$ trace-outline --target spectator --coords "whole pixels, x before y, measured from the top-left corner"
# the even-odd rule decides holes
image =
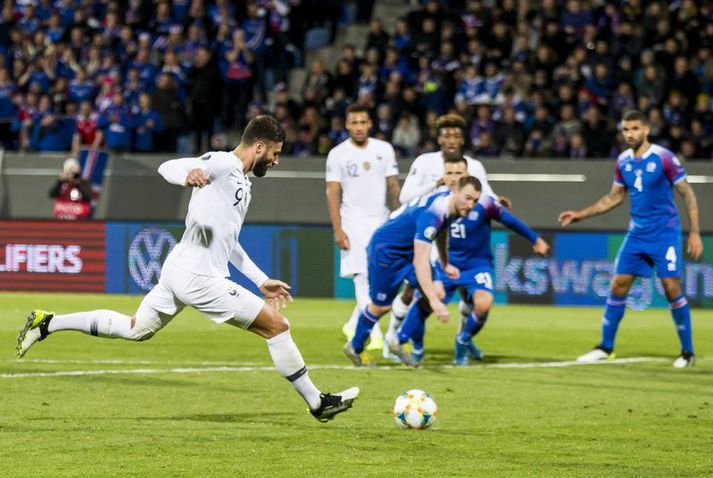
[[[569,141],[569,159],[581,160],[589,157],[587,146],[581,133],[577,133],[572,135]]]
[[[134,124],[135,132],[133,144],[133,151],[150,152],[155,150],[156,137],[161,134],[163,130],[163,126],[160,115],[151,107],[151,99],[148,93],[141,93],[139,97],[139,110],[134,119]]]
[[[596,158],[603,158],[607,157],[610,148],[612,132],[609,127],[606,120],[601,117],[601,113],[597,107],[591,107],[585,115],[581,135],[584,139],[586,156]],[[570,155],[580,153],[581,149],[573,153],[574,144],[570,139]],[[579,149],[578,139],[575,146]]]
[[[102,145],[103,139],[103,132],[98,128],[99,117],[98,113],[92,111],[91,103],[87,100],[80,103],[79,113],[76,117],[75,122],[76,126],[72,141],[72,151],[76,154],[81,149],[88,148],[97,149]]]
[[[501,154],[512,156],[520,156],[524,150],[525,144],[527,138],[525,128],[516,118],[515,110],[508,106],[503,109],[502,119],[495,124],[495,144],[498,148]]]
[[[73,118],[66,118],[57,115],[53,109],[53,105],[49,96],[43,95],[40,99],[38,116],[34,122],[32,131],[31,144],[31,148],[36,151],[45,152],[52,152],[67,151],[71,147],[72,137],[74,130]]]
[[[397,124],[393,131],[392,142],[395,149],[401,152],[401,157],[415,157],[415,152],[421,138],[421,134],[415,119],[411,114],[405,113],[400,116]]]
[[[157,134],[155,138],[157,151],[163,151],[172,152],[176,151],[178,134],[184,122],[185,114],[174,79],[169,74],[163,73],[158,76],[156,89],[151,94],[151,103],[154,109],[159,116],[164,128],[162,132]]]
[[[194,145],[194,153],[198,154],[203,151],[203,147],[208,145],[208,142],[214,131],[214,122],[218,112],[222,89],[220,72],[209,49],[201,46],[198,51],[193,68],[188,75],[188,80],[192,87],[189,102],[190,119],[195,136]]]
[[[251,86],[253,75],[252,64],[253,56],[245,41],[245,35],[242,30],[238,29],[233,32],[232,41],[232,47],[225,53],[220,65],[223,82],[223,127],[230,128],[237,126],[241,131],[246,119],[247,108],[252,96]]]
[[[105,139],[107,148],[114,152],[120,152],[129,151],[131,147],[131,139],[132,131],[135,125],[134,120],[129,110],[124,103],[123,94],[118,90],[114,94],[112,105],[100,116],[98,126],[102,129]]]
[[[90,202],[92,198],[92,193],[90,181],[81,178],[79,162],[73,158],[68,158],[63,165],[63,169],[58,178],[55,184],[49,191],[49,197],[54,199],[53,215],[55,219],[62,220],[76,220],[89,219],[91,212]]]

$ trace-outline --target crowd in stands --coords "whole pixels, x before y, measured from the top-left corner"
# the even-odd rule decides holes
[[[209,147],[208,140],[216,131],[240,130],[253,103],[259,109],[267,101],[267,93],[276,83],[286,83],[289,68],[300,64],[305,33],[311,26],[328,24],[334,33],[341,8],[338,0],[253,0],[245,1],[213,0],[5,0],[0,11],[0,140],[4,148],[32,151],[65,151],[91,147],[102,147],[114,152],[129,151],[177,151],[183,149],[199,151]],[[179,144],[182,138],[194,138],[188,147]]]
[[[344,111],[354,101],[368,105],[373,112],[373,136],[392,142],[402,158],[437,149],[435,118],[451,111],[467,118],[466,149],[477,156],[585,158],[615,157],[622,147],[616,124],[625,111],[637,108],[649,116],[652,141],[668,147],[687,159],[711,159],[713,150],[713,3],[690,0],[662,1],[626,0],[428,0],[397,20],[389,33],[379,18],[371,18],[363,45],[343,47],[334,66],[311,60],[299,99],[288,94],[289,68],[301,64],[304,33],[311,25],[335,23],[345,2],[309,0],[250,0],[246,2],[190,0],[129,1],[83,0],[28,0],[4,3],[0,23],[0,138],[6,148],[48,151],[100,145],[115,151],[176,151],[180,138],[192,135],[196,153],[208,148],[207,139],[217,131],[239,130],[249,118],[262,113],[273,113],[289,132],[284,153],[299,156],[323,155],[345,138]],[[360,6],[374,2],[350,2]]]
[[[555,1],[504,0],[430,1],[396,21],[393,34],[387,33],[378,17],[371,20],[363,58],[357,58],[353,47],[344,48],[333,71],[326,71],[320,61],[313,62],[303,93],[303,108],[282,108],[279,102],[276,114],[293,130],[298,154],[322,154],[341,137],[341,113],[350,99],[365,103],[374,110],[374,135],[391,141],[405,158],[437,147],[434,126],[437,115],[454,111],[468,119],[467,150],[479,156],[520,157],[552,157],[576,159],[616,157],[623,145],[616,125],[625,111],[636,108],[646,113],[651,123],[651,140],[670,148],[686,159],[711,159],[713,152],[713,3],[688,0],[670,2],[630,0]],[[302,110],[299,118],[289,113]]]

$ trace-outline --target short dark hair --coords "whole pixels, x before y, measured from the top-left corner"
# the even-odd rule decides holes
[[[648,117],[640,111],[636,110],[630,110],[623,115],[622,121],[640,121],[645,124],[648,124]]]
[[[347,116],[351,113],[365,113],[370,116],[370,111],[368,107],[366,105],[359,103],[352,103],[346,110],[346,116]]]
[[[444,163],[453,164],[463,164],[467,167],[467,161],[464,157],[460,156],[457,156],[453,157],[446,157],[444,161]]]
[[[240,143],[248,146],[252,145],[259,141],[271,145],[284,142],[286,138],[286,134],[278,121],[270,115],[260,115],[250,120],[244,130],[241,138]]]
[[[458,128],[465,134],[466,123],[463,117],[457,114],[447,114],[441,116],[437,118],[436,123],[436,128],[439,136],[443,128]]]
[[[471,176],[466,176],[459,179],[458,186],[459,191],[468,185],[470,185],[474,187],[476,191],[481,192],[482,190],[482,186],[480,180],[475,177]]]

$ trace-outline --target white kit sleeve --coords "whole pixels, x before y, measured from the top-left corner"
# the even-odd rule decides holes
[[[325,176],[326,182],[341,182],[341,173],[337,157],[333,148],[328,154],[326,165],[326,171]]]
[[[412,164],[401,190],[399,200],[401,204],[405,204],[413,199],[433,191],[436,187],[435,183],[425,178],[418,157]]]
[[[185,186],[189,171],[198,168],[202,169],[211,181],[212,180],[225,174],[239,165],[239,159],[232,152],[227,154],[221,153],[208,153],[201,157],[193,158],[183,158],[166,161],[159,166],[158,171],[161,176],[169,183],[181,186]]]
[[[229,260],[234,266],[258,287],[261,287],[269,278],[251,259],[239,243],[237,243],[231,254]]]

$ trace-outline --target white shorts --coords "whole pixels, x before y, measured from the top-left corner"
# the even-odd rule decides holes
[[[241,328],[248,329],[265,304],[264,300],[236,283],[226,278],[205,276],[194,274],[175,265],[170,260],[163,265],[159,282],[145,297],[141,306],[148,306],[161,313],[171,316],[175,316],[186,306],[191,306],[217,323],[222,323],[233,318]]]
[[[363,274],[367,273],[367,247],[371,238],[378,227],[384,223],[384,219],[350,219],[342,218],[342,227],[349,239],[350,247],[348,251],[340,250],[340,277],[350,277],[356,274]]]

